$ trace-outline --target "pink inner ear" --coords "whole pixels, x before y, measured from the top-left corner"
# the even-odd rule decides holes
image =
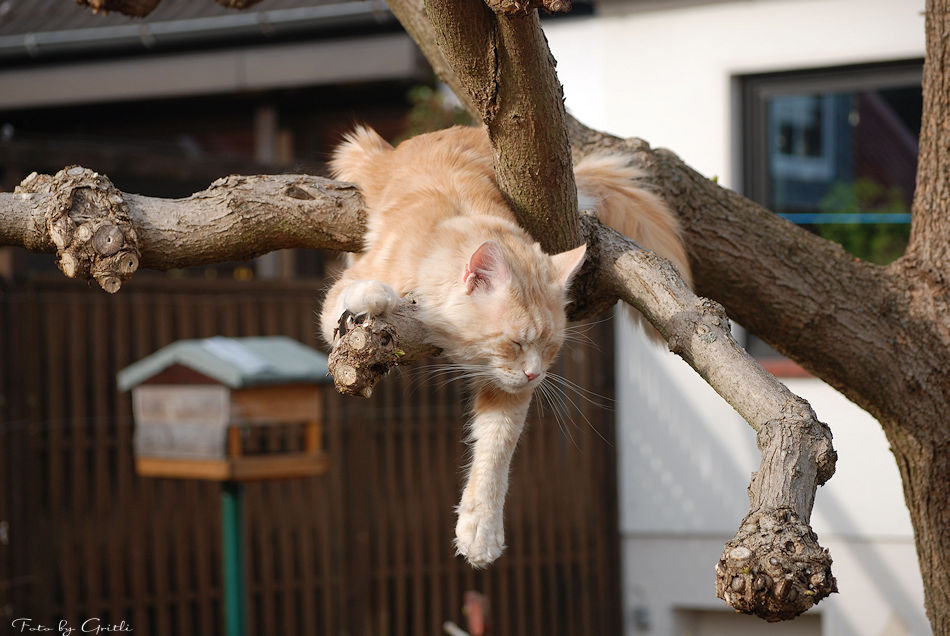
[[[488,289],[506,282],[510,279],[510,274],[500,245],[493,241],[486,241],[473,253],[465,267],[463,275],[463,280],[466,286],[466,293],[470,294],[477,289]]]

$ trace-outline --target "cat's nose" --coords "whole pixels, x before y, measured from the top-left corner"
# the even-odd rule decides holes
[[[528,380],[528,381],[532,381],[538,377],[540,375],[537,373],[535,373],[525,370],[524,373]]]

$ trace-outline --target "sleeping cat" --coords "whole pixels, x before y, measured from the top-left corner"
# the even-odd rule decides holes
[[[411,290],[432,341],[450,361],[463,365],[475,391],[470,426],[473,456],[457,512],[456,549],[475,567],[485,567],[500,556],[504,548],[503,513],[510,464],[533,394],[561,347],[565,335],[567,290],[584,259],[586,246],[549,256],[517,223],[496,184],[487,134],[482,128],[458,127],[414,137],[393,148],[372,129],[357,127],[336,150],[331,165],[334,177],[359,184],[369,213],[365,252],[350,256],[349,266],[328,292],[321,315],[322,334],[331,345],[341,313],[383,315]],[[656,196],[634,187],[630,180],[637,175],[620,156],[597,155],[580,160],[575,169],[582,208],[596,208],[598,217],[673,262],[687,279],[689,271],[676,220]]]

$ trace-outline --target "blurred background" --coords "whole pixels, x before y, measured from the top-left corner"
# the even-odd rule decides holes
[[[759,461],[752,431],[679,359],[646,345],[632,326],[605,316],[562,353],[558,371],[598,396],[593,404],[574,394],[563,426],[550,410],[534,413],[516,459],[506,513],[509,550],[488,572],[474,572],[453,554],[454,513],[463,461],[464,390],[407,373],[386,381],[369,402],[328,395],[324,408],[327,475],[248,485],[244,510],[248,633],[438,634],[445,619],[464,625],[463,594],[475,589],[487,597],[493,634],[758,634],[891,635],[928,634],[910,524],[886,441],[874,419],[751,335],[742,333],[751,352],[805,398],[832,428],[840,458],[836,477],[818,493],[814,524],[833,557],[841,592],[793,623],[774,625],[731,613],[713,595],[713,565],[746,511],[745,488]],[[286,335],[320,349],[315,316],[338,256],[292,249],[248,261],[166,272],[141,271],[114,297],[60,275],[51,256],[0,247],[0,617],[54,625],[60,620],[129,624],[139,634],[224,634],[220,486],[212,482],[138,477],[133,469],[131,400],[114,384],[116,371],[176,340],[216,336]],[[465,121],[382,1],[265,0],[240,13],[206,0],[165,0],[145,19],[93,13],[66,0],[0,1],[0,190],[10,191],[27,175],[79,164],[108,175],[121,191],[182,198],[224,175],[294,172],[324,174],[329,151],[354,123],[367,123],[391,140]],[[572,114],[595,128],[669,147],[697,170],[873,262],[886,263],[902,253],[909,226],[921,107],[924,1],[862,0],[595,0],[577,3],[569,16],[542,18]]]

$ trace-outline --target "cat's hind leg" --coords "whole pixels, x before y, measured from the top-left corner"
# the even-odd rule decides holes
[[[347,311],[356,316],[382,316],[400,302],[400,297],[390,285],[382,281],[354,278],[348,270],[331,288],[327,293],[321,313],[321,333],[328,344],[332,346],[334,341],[334,332],[338,326],[342,315]]]
[[[474,417],[471,424],[471,437],[473,444],[473,454],[466,484],[457,510],[458,516],[455,545],[459,554],[463,555],[476,568],[486,567],[498,558],[504,550],[503,510],[508,487],[508,474],[512,458],[524,425],[532,394],[514,395],[494,390],[482,390],[477,397],[474,406]]]
[[[384,282],[376,280],[357,280],[348,285],[343,292],[343,309],[357,315],[367,315],[376,316],[383,315],[399,303],[400,297],[391,286]]]

